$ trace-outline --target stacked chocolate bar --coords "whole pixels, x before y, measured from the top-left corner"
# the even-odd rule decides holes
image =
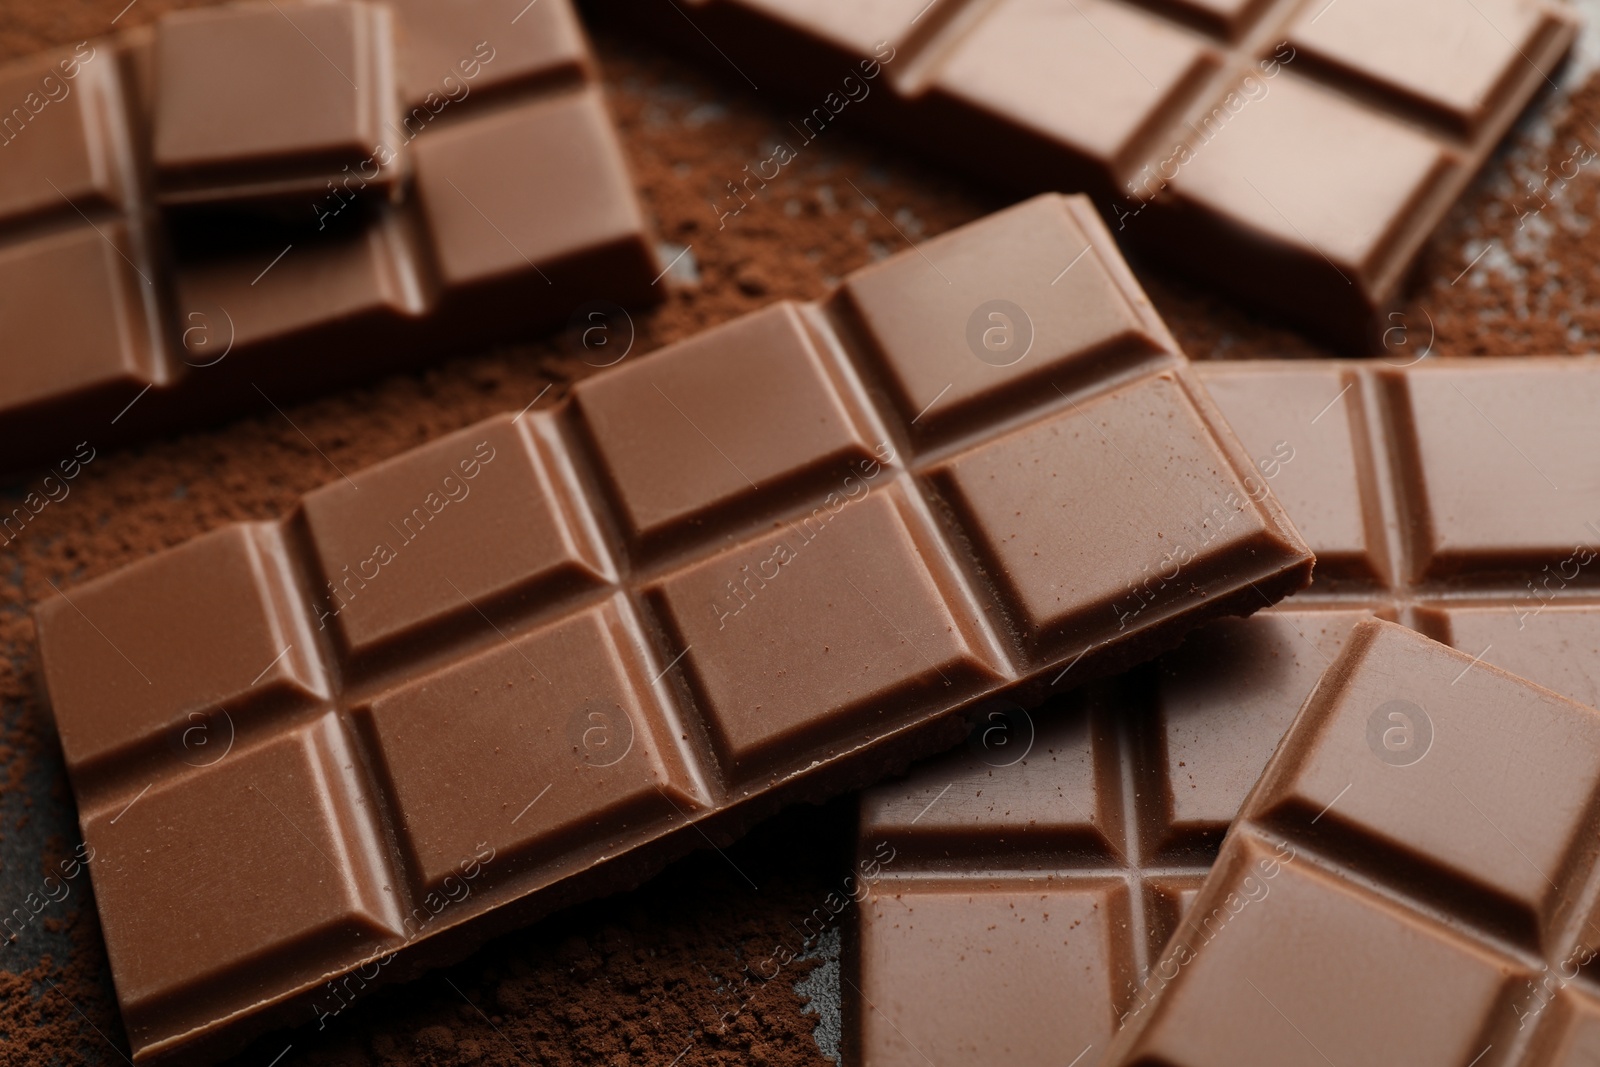
[[[154,26],[0,68],[0,99],[24,101],[4,123],[0,203],[0,336],[29,355],[0,368],[0,423],[10,467],[68,452],[78,440],[119,441],[190,426],[251,405],[264,407],[498,338],[538,333],[590,300],[642,305],[657,294],[655,255],[582,29],[566,0],[546,0],[523,11],[496,0],[249,4],[169,15]]]
[[[873,1065],[959,1060],[976,1046],[1012,1062],[1104,1061],[1118,1028],[1184,1011],[1204,973],[1176,960],[1221,955],[1263,923],[1316,921],[1274,914],[1273,881],[1255,860],[1296,856],[1296,878],[1322,861],[1357,862],[1376,879],[1416,879],[1414,908],[1458,894],[1482,907],[1499,887],[1470,885],[1482,872],[1450,873],[1427,848],[1446,826],[1486,853],[1532,851],[1534,841],[1494,829],[1508,802],[1489,788],[1538,793],[1544,788],[1501,767],[1502,742],[1463,735],[1485,692],[1517,693],[1508,670],[1582,705],[1600,705],[1600,598],[1590,577],[1600,539],[1582,454],[1600,443],[1588,414],[1600,399],[1600,360],[1568,359],[1430,360],[1407,368],[1309,361],[1201,364],[1199,374],[1318,557],[1313,587],[1249,619],[1209,623],[1175,652],[1112,682],[1078,691],[1049,713],[1002,710],[971,752],[922,765],[909,779],[864,793],[859,830],[862,857],[896,856],[864,904],[845,989],[852,1062]],[[1342,973],[1325,948],[1284,947],[1304,985],[1297,987],[1252,943],[1202,1026],[1238,1039],[1225,1054],[1177,1055],[1200,1031],[1182,1031],[1152,1063],[1321,1063],[1311,1046],[1277,1039],[1295,1033],[1242,982],[1251,976],[1268,996],[1296,989],[1295,1024],[1325,1028],[1315,1039],[1334,1062],[1468,1062],[1445,1037],[1469,1039],[1494,1020],[1519,1029],[1512,1007],[1530,995],[1522,980],[1508,981],[1493,1004],[1457,1004],[1395,963],[1405,956],[1374,926],[1371,942],[1337,950],[1360,964]],[[1318,706],[1341,702],[1359,721],[1324,758],[1325,795],[1290,820],[1296,834],[1221,844],[1286,731],[1321,731]],[[1328,974],[1358,978],[1361,990],[1416,1026],[1401,1045],[1351,1015]],[[1533,931],[1530,911],[1521,938],[1528,980],[1540,973],[1541,953],[1566,953],[1578,931]],[[1430,830],[1347,824],[1366,806],[1426,809]],[[1498,858],[1502,875],[1542,900],[1552,888],[1526,860]],[[1221,853],[1255,849],[1218,891],[1205,880]],[[1371,647],[1405,649],[1417,667],[1386,679]],[[1349,699],[1336,694],[1366,655],[1375,688]],[[1600,774],[1600,750],[1577,740],[1564,758]],[[993,991],[981,1014],[965,1009],[975,979]],[[1437,773],[1432,789],[1402,800],[1395,793]],[[1442,645],[1398,629],[1372,631],[1373,619],[1403,624]],[[1432,1010],[1446,1023],[1425,1033],[1418,1020]],[[1506,723],[1508,731],[1557,728]]]
[[[1119,253],[1119,236],[1150,245],[1283,314],[1358,340],[1393,298],[1424,240],[1574,40],[1575,18],[1543,0],[1125,3],[1120,0],[792,4],[784,0],[699,0],[661,16],[700,33],[733,69],[810,91],[843,69],[839,101],[889,72],[873,121],[1036,196],[850,273],[812,302],[782,301],[576,382],[557,403],[492,417],[310,491],[277,520],[231,524],[48,598],[34,610],[40,671],[75,797],[132,1063],[214,1062],[266,1029],[327,1020],[354,991],[411,977],[558,908],[639,884],[686,851],[728,840],[783,805],[860,790],[858,908],[843,948],[844,1063],[890,1065],[1578,1064],[1600,1052],[1600,531],[1596,492],[1598,357],[1188,363]],[[0,325],[41,358],[0,361],[0,422],[25,456],[103,419],[157,431],[248,400],[306,393],[449,349],[547,326],[589,301],[649,302],[659,271],[576,17],[561,2],[268,2],[178,13],[71,55],[7,67],[0,82],[50,101],[6,136],[23,147],[0,177],[0,269],[29,299],[0,302]]]

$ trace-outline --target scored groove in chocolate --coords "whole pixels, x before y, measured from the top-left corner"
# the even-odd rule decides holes
[[[1396,300],[1408,264],[1525,105],[1546,85],[1576,36],[1577,18],[1564,4],[1518,0],[1269,0],[1242,4],[1159,0],[902,0],[873,8],[808,0],[693,0],[645,5],[651,24],[759,85],[775,81],[796,90],[808,111],[795,126],[794,147],[808,143],[839,118],[855,116],[984,180],[1026,193],[1050,189],[1087,191],[1124,238],[1212,283],[1353,346],[1376,348],[1380,311]],[[727,190],[725,207],[735,212],[751,186]]]
[[[638,305],[659,299],[655,253],[577,16],[566,0],[548,0],[528,8],[509,0],[386,4],[338,3],[248,4],[171,15],[147,27],[0,67],[0,88],[19,101],[48,77],[59,100],[6,142],[7,164],[0,182],[0,283],[17,298],[0,308],[0,331],[32,354],[0,368],[0,424],[12,463],[51,458],[86,437],[100,446],[295,398],[379,372],[404,369],[436,354],[555,324],[584,299]],[[228,61],[259,52],[269,65]]]
[[[901,279],[869,303],[880,314],[946,316],[951,303],[976,311],[998,291],[1035,308],[1040,322],[1091,318],[1108,277],[1137,315],[1148,341],[1127,367],[1067,392],[1040,388],[1031,408],[1000,407],[994,425],[942,436],[924,453],[916,412],[827,362],[846,351],[815,307],[777,306],[580,382],[564,406],[491,419],[316,491],[282,524],[226,528],[47,602],[37,613],[42,663],[85,824],[108,856],[153,845],[121,837],[109,817],[138,808],[146,784],[213,789],[285,734],[327,722],[353,753],[333,777],[361,799],[355,808],[399,921],[380,936],[348,923],[340,964],[296,963],[276,954],[228,1010],[198,1010],[180,1028],[173,1003],[126,1003],[125,1020],[140,1061],[222,1045],[292,1008],[311,1016],[324,980],[423,939],[435,958],[559,902],[628,882],[698,840],[684,823],[726,835],[763,804],[855,786],[961,735],[958,713],[998,690],[1034,701],[1069,669],[1090,677],[1147,656],[1205,617],[1249,611],[1305,583],[1310,556],[1267,493],[1249,489],[1248,462],[1144,298],[1119,269],[1109,233],[1083,200],[1046,195],[868,269]],[[287,660],[248,618],[220,620],[250,598],[211,602],[210,576],[246,548],[269,540],[288,575],[330,681],[285,709],[235,702],[202,707],[202,724],[237,744],[209,765],[182,742],[196,698],[115,651],[181,631],[222,677],[206,693],[251,694],[254,657],[281,673]],[[1119,613],[1107,608],[1069,639],[1038,638],[1055,614],[993,611],[1015,597],[995,572],[1067,538],[1062,570],[1087,567],[1090,517],[1114,524],[1123,557],[1103,563],[1136,574],[1180,536],[1229,561],[1217,574],[1195,561],[1193,583]],[[195,870],[246,868],[307,844],[282,821],[249,827],[249,847],[190,841],[185,859],[105,868],[114,899],[161,895],[175,878],[196,878],[189,911],[224,910]],[[942,507],[931,475],[953,455],[1002,454],[1041,426],[1057,436],[1050,455],[1016,455],[1035,489],[1005,512]],[[127,691],[155,686],[128,756],[94,751],[79,720],[94,711],[66,680],[104,673]],[[102,912],[114,958],[158,949],[135,906]],[[978,358],[960,328],[913,352],[902,341],[876,338],[889,360]],[[1068,368],[1100,335],[1040,331],[1030,360]],[[938,273],[982,252],[992,267],[958,285]],[[1203,530],[1218,509],[1250,537],[1212,541]],[[462,884],[472,868],[471,892],[435,917],[418,909]],[[686,467],[702,471],[669,499],[658,492]],[[1035,575],[1064,599],[1079,593],[1069,578]],[[721,379],[731,350],[744,360],[731,384]],[[648,532],[676,522],[680,536],[657,543]],[[1004,545],[979,563],[967,545]],[[1049,280],[1077,256],[1071,283]],[[1200,436],[1207,449],[1160,445]],[[1018,256],[1017,220],[1030,236]],[[786,411],[802,393],[819,402]]]
[[[1313,587],[1248,619],[1220,619],[1190,634],[1181,648],[1115,682],[1096,685],[1030,720],[1004,715],[978,724],[973,752],[930,762],[907,779],[863,794],[858,857],[886,871],[864,900],[847,960],[846,1039],[862,1067],[938,1062],[974,1044],[1011,1063],[1059,1064],[1084,1051],[1083,1067],[1102,1062],[1121,1017],[1142,1012],[1152,997],[1151,967],[1186,912],[1228,826],[1322,671],[1337,658],[1355,624],[1374,616],[1397,621],[1584,704],[1600,707],[1600,533],[1584,459],[1600,442],[1572,436],[1600,400],[1600,359],[1430,360],[1402,368],[1317,360],[1197,364],[1197,373],[1318,558]],[[1460,891],[1451,907],[1524,941],[1549,925],[1548,904],[1507,905],[1519,897],[1543,897],[1540,885]],[[1320,847],[1381,878],[1429,877],[1427,868],[1370,840],[1329,834]],[[971,1010],[971,981],[957,963],[982,954],[1005,960],[987,1012]],[[1330,794],[1292,817],[1310,820]],[[1094,895],[1114,886],[1116,910]],[[1530,878],[1519,860],[1509,873]]]
[[[1600,944],[1594,921],[1600,899],[1600,850],[1592,843],[1600,805],[1600,718],[1595,711],[1395,624],[1373,620],[1359,625],[1286,736],[1245,804],[1195,905],[1197,913],[1224,915],[1222,936],[1207,938],[1187,931],[1167,948],[1165,979],[1115,1045],[1109,1062],[1120,1064],[1302,1064],[1396,1059],[1407,1063],[1578,1064],[1593,1055],[1600,1002],[1590,964]],[[1306,952],[1325,958],[1339,952],[1360,954],[1361,967],[1303,967]],[[1409,750],[1373,742],[1378,727],[1411,731]],[[1227,904],[1247,892],[1257,900],[1247,908]],[[1209,1022],[1220,1013],[1234,1022],[1226,1028]]]

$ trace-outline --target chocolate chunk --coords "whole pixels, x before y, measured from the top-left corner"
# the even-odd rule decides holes
[[[320,622],[335,629],[350,652],[365,653],[384,643],[464,614],[478,622],[473,605],[494,606],[507,599],[601,585],[615,576],[577,497],[580,492],[557,458],[561,450],[544,420],[506,416],[480,423],[366,470],[358,483],[339,480],[306,494],[302,506],[324,583]]]
[[[400,157],[386,153],[375,159],[376,148],[398,117],[392,17],[387,6],[347,0],[318,4],[259,4],[175,13],[156,24],[152,156],[161,200],[166,204],[263,198],[311,202],[353,169],[367,186],[392,187],[401,174]],[[370,163],[371,176],[360,173]]]

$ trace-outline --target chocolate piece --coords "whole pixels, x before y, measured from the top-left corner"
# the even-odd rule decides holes
[[[1293,606],[1363,606],[1584,703],[1600,706],[1600,675],[1585,658],[1594,641],[1600,593],[1600,528],[1581,487],[1588,476],[1582,456],[1600,445],[1587,412],[1600,400],[1600,360],[1591,357],[1429,360],[1402,369],[1322,360],[1201,364],[1199,375],[1257,463],[1258,470],[1318,554],[1316,581]]]
[[[7,165],[0,173],[0,227],[4,228],[61,212],[64,197],[85,210],[124,208],[131,198],[131,147],[114,120],[121,106],[121,88],[102,47],[85,43],[69,53],[41,55],[9,64],[0,70],[0,99],[19,102],[9,113],[0,114],[0,146],[7,154]]]
[[[927,763],[907,779],[863,794],[858,845],[861,863],[882,876],[865,889],[846,962],[846,1039],[852,1063],[873,1067],[959,1059],[974,1046],[1017,1064],[1101,1063],[1122,1018],[1142,1012],[1159,980],[1153,967],[1193,898],[1222,837],[1302,704],[1359,623],[1375,616],[1397,620],[1587,705],[1600,705],[1600,599],[1595,590],[1600,536],[1583,492],[1584,459],[1600,442],[1582,437],[1600,393],[1600,360],[1592,359],[1432,360],[1404,369],[1315,360],[1199,364],[1198,374],[1319,559],[1313,588],[1253,617],[1210,622],[1157,662],[1028,716],[997,707],[977,725],[970,752]],[[972,1007],[974,961],[994,961],[983,1010]]]
[[[44,677],[104,891],[103,926],[116,972],[133,980],[123,1014],[138,1062],[219,1049],[268,1024],[339,1010],[350,974],[388,979],[460,954],[484,936],[578,898],[633,883],[671,858],[793,800],[857,787],[963,735],[974,702],[998,692],[1036,701],[1070,668],[1073,678],[1116,670],[1161,650],[1201,620],[1259,606],[1306,583],[1310,560],[1118,258],[1107,231],[1083,199],[1044,196],[855,273],[822,304],[780,304],[578,383],[568,404],[485,421],[314,492],[283,522],[227,527],[47,601],[36,615]],[[960,420],[922,420],[932,399],[882,387],[890,367],[989,365],[997,352],[958,330],[927,336],[872,325],[986,317],[1004,293],[1009,345],[1031,330],[1031,391],[1018,393],[1015,365],[965,381]],[[1095,567],[1134,577],[1153,570],[1185,544],[1187,583],[1109,603]],[[166,908],[179,899],[198,943],[173,952]],[[197,830],[208,805],[239,815],[215,835]],[[1060,601],[1044,604],[1006,572],[1016,566]],[[259,916],[231,923],[245,884]],[[1039,570],[1028,545],[1056,560],[1057,573]],[[1011,481],[1028,490],[1025,500],[993,496]],[[311,908],[291,888],[300,879],[315,885]]]
[[[399,83],[407,131],[422,129],[438,114],[464,99],[461,94],[482,96],[542,83],[554,85],[594,80],[598,73],[580,24],[567,4],[539,4],[517,7],[498,0],[387,0],[401,26]]]
[[[68,392],[84,407],[127,403],[165,377],[152,321],[148,282],[128,254],[137,252],[137,231],[119,223],[107,223],[98,228],[73,228],[43,236],[20,246],[0,247],[0,283],[12,295],[0,311],[0,320],[29,319],[28,328],[17,335],[13,357],[0,362],[0,395],[8,396],[14,412],[26,412],[30,405],[44,406]],[[73,314],[46,331],[45,309],[63,310],[62,298],[70,295]],[[25,449],[27,442],[19,435],[16,443]]]
[[[249,4],[171,14],[157,23],[154,48],[155,84],[152,155],[161,202],[168,204],[259,199],[294,200],[298,208],[323,196],[325,187],[355,169],[365,185],[390,188],[400,175],[399,157],[374,152],[400,114],[393,55],[393,20],[388,7],[352,0],[312,4]]]
[[[1115,1043],[1109,1061],[1118,1064],[1293,1064],[1374,1062],[1535,1064],[1572,1063],[1596,1004],[1585,969],[1600,947],[1594,928],[1595,807],[1600,781],[1600,714],[1392,623],[1360,623],[1293,724],[1240,813],[1190,914],[1157,965],[1148,998]]]
[[[565,0],[547,0],[518,16],[522,3],[473,0],[389,6],[342,2],[249,4],[167,16],[154,27],[0,68],[0,89],[14,99],[49,99],[29,121],[0,122],[7,163],[0,181],[0,278],[18,298],[0,303],[0,333],[31,358],[0,369],[0,427],[12,465],[69,454],[85,438],[101,447],[257,407],[418,364],[433,355],[564,322],[577,304],[603,298],[627,307],[659,299],[659,267],[577,18]],[[154,208],[157,201],[209,209],[203,220]],[[242,211],[256,200],[273,206],[272,214]],[[377,194],[387,183],[399,202]]]
[[[998,0],[903,0],[870,6],[797,0],[695,0],[633,9],[742,84],[786,86],[809,111],[795,125],[792,152],[840,119],[860,121],[987,181],[1025,194],[1052,189],[1088,192],[1123,239],[1283,318],[1309,325],[1352,347],[1374,348],[1410,262],[1524,107],[1545,85],[1576,37],[1577,17],[1563,4],[1517,0],[1351,0],[1313,4],[1248,0]]]
[[[84,814],[84,833],[117,842],[96,885],[98,903],[113,917],[107,946],[125,1015],[154,1028],[182,1028],[187,1019],[262,996],[265,977],[293,967],[310,976],[338,964],[351,947],[381,944],[401,923],[395,896],[384,883],[385,853],[354,768],[356,758],[334,715],[325,714],[230,755],[225,768],[157,784],[124,811],[109,809]],[[175,896],[152,907],[146,892],[153,885],[167,885]],[[229,854],[248,850],[254,861],[242,865]],[[176,862],[187,869],[183,882],[172,879]],[[218,910],[211,902],[233,900],[237,906]],[[253,960],[249,969],[237,966],[242,957]]]

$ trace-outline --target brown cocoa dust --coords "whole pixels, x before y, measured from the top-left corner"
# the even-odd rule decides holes
[[[132,450],[98,453],[71,486],[0,552],[0,913],[43,902],[20,936],[0,947],[0,1067],[123,1063],[127,1054],[87,876],[71,880],[43,897],[44,878],[77,846],[75,812],[39,684],[30,608],[51,589],[97,576],[230,521],[278,517],[306,490],[358,468],[499,411],[520,409],[553,382],[546,404],[589,369],[563,341],[497,347],[290,409],[293,422],[275,412]],[[234,1062],[259,1066],[316,1065],[764,1065],[794,1067],[826,1063],[812,1035],[818,1019],[794,987],[818,962],[794,962],[774,980],[741,987],[746,964],[803,947],[795,928],[849,874],[851,803],[847,800],[781,815],[726,852],[696,854],[636,891],[588,905],[493,944],[461,965],[365,998],[327,1025],[271,1035]],[[1003,206],[1003,201],[838,126],[806,148],[744,211],[718,225],[725,187],[787,135],[783,102],[735,86],[651,46],[591,25],[611,101],[667,260],[689,248],[671,274],[668,302],[640,317],[632,357],[783,297],[813,299],[848,271]],[[1600,206],[1600,165],[1572,168],[1600,144],[1600,89],[1590,83],[1572,93],[1547,92],[1429,245],[1388,341],[1397,357],[1592,352],[1600,325],[1587,290],[1599,286],[1600,234],[1588,225]],[[1326,355],[1315,342],[1212,299],[1202,289],[1134,265],[1180,341],[1196,359]],[[182,3],[162,0],[64,0],[49,4],[0,2],[0,61],[150,21]],[[38,476],[0,485],[0,512],[18,506]]]

